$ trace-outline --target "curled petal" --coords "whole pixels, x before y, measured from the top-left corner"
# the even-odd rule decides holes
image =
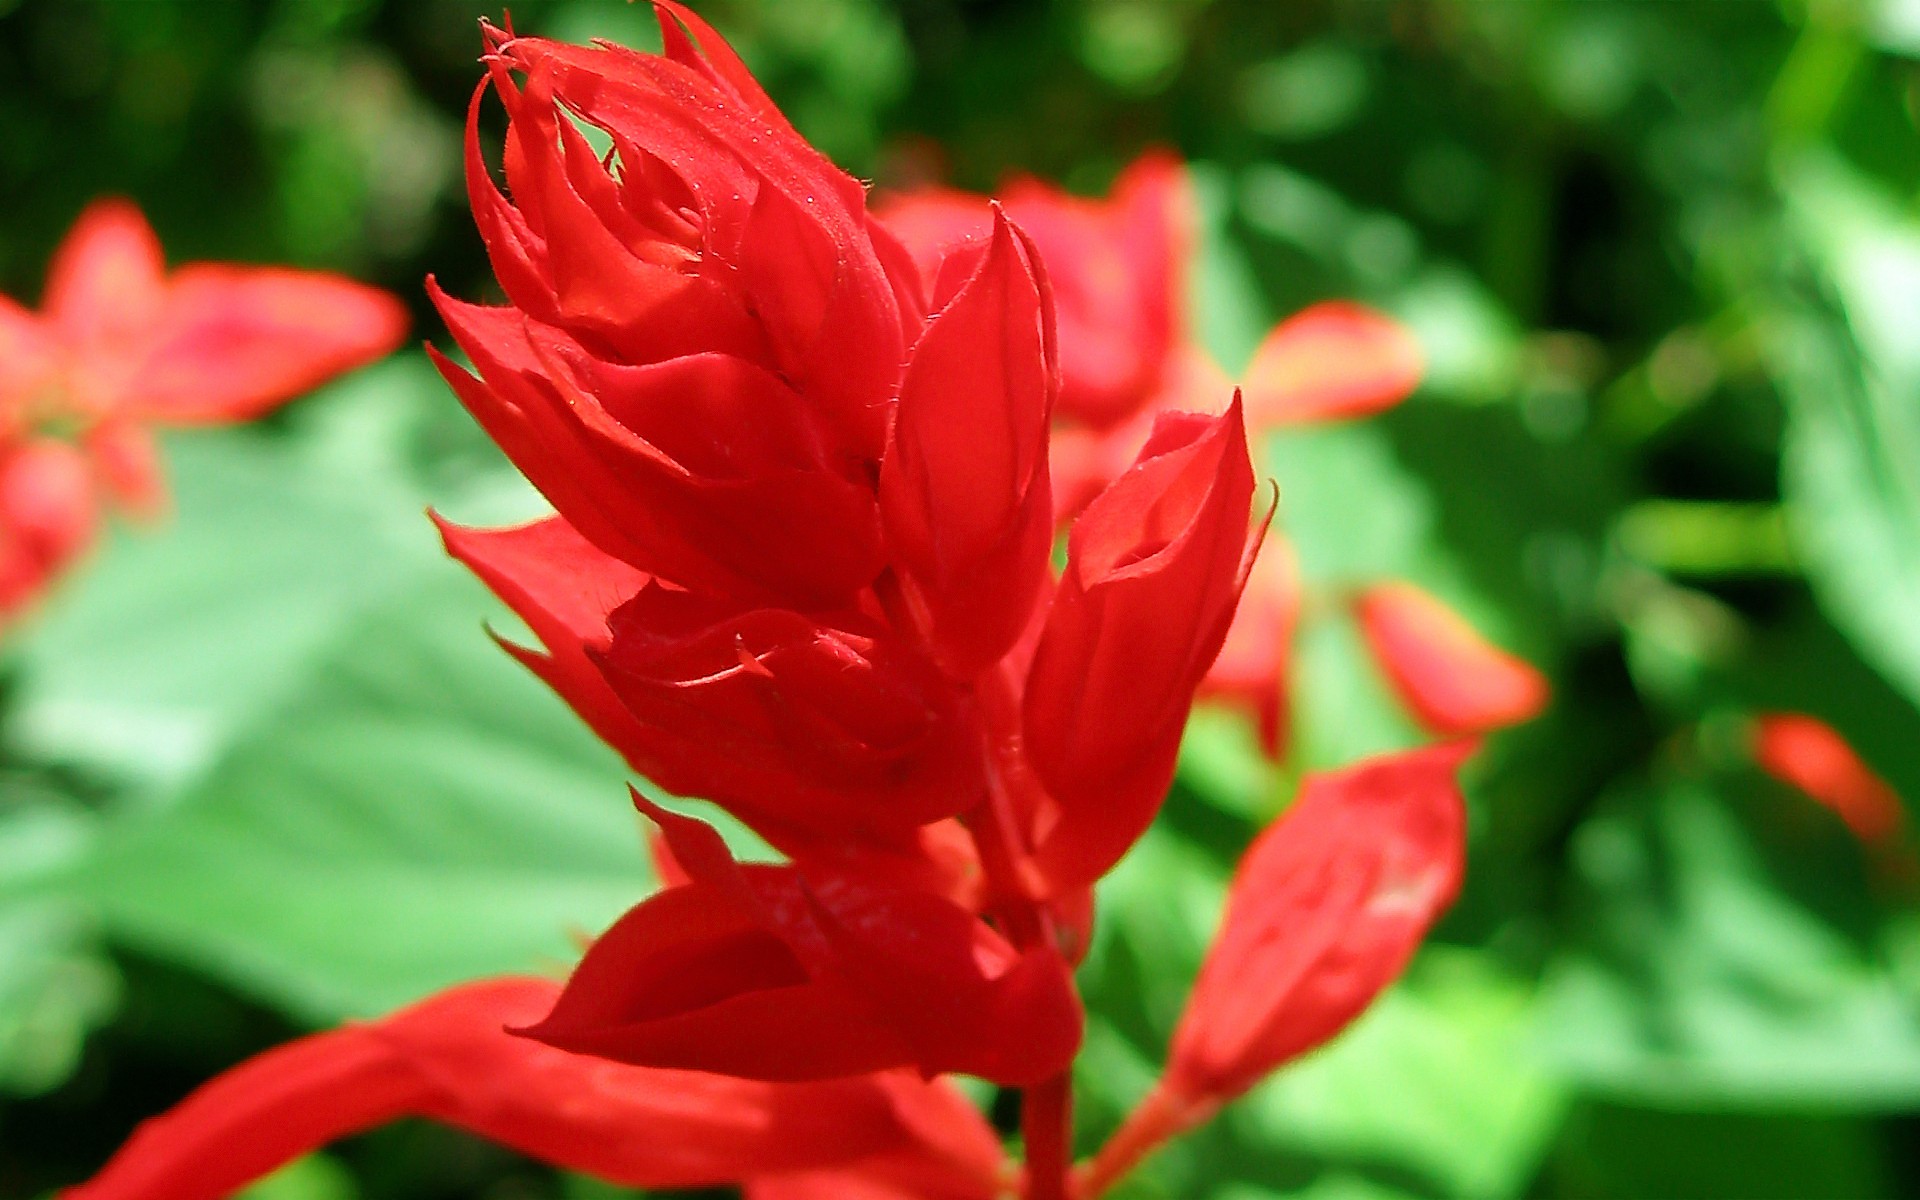
[[[1061,893],[1103,875],[1148,826],[1164,796],[1193,694],[1223,642],[1259,539],[1247,535],[1254,479],[1238,400],[1220,417],[1164,415],[1133,469],[1093,502],[1071,531],[1065,572],[1051,605],[1027,681],[1023,722],[1028,758],[1057,810],[1036,830],[1040,870]]]
[[[967,283],[931,321],[909,360],[880,478],[880,501],[895,562],[907,571],[913,596],[925,610],[936,653],[955,675],[968,676],[1001,657],[1025,628],[1046,575],[1053,522],[1047,468],[1047,424],[1057,383],[1050,313],[1037,261],[1017,230],[996,213],[992,236]]]
[[[1545,678],[1535,667],[1489,643],[1455,612],[1428,593],[1406,582],[1392,582],[1367,589],[1356,600],[1357,617],[1368,643],[1400,698],[1428,730],[1444,736],[1483,733],[1533,719],[1547,706],[1551,691]]]
[[[1471,746],[1450,745],[1376,758],[1331,774],[1309,777],[1291,809],[1253,843],[1235,876],[1220,933],[1209,952],[1175,1035],[1165,1087],[1190,1099],[1230,1099],[1277,1067],[1321,1044],[1351,1022],[1403,969],[1433,921],[1453,901],[1464,866],[1464,806],[1454,776]]]
[[[763,1173],[790,1172],[909,1152],[923,1141],[915,1126],[924,1108],[950,1104],[946,1096],[922,1096],[915,1080],[881,1076],[806,1085],[775,1085],[694,1072],[652,1070],[576,1056],[505,1033],[502,1026],[532,1019],[552,1003],[558,985],[537,979],[503,979],[459,986],[377,1022],[313,1036],[265,1053],[205,1085],[168,1113],[145,1124],[95,1178],[63,1194],[71,1200],[218,1200],[310,1149],[404,1116],[422,1116],[461,1128],[548,1162],[625,1186],[659,1188],[715,1186]]]
[[[669,1066],[770,1080],[825,1079],[911,1065],[926,1075],[956,1070],[1015,1085],[1048,1077],[1069,1063],[1080,1039],[1080,1013],[1066,965],[1051,949],[1019,954],[984,923],[939,896],[896,889],[856,877],[791,866],[739,866],[711,828],[638,801],[659,825],[690,882],[650,898],[621,918],[588,952],[549,1015],[524,1033],[559,1047],[641,1065]]]
[[[1905,809],[1895,791],[1867,765],[1838,731],[1816,718],[1802,714],[1769,712],[1756,719],[1754,733],[1754,756],[1759,765],[1772,776],[1801,791],[1837,815],[1862,842],[1874,844],[1892,843],[1902,834],[1906,823]]]
[[[1272,329],[1257,349],[1242,382],[1250,423],[1255,429],[1312,421],[1366,416],[1393,406],[1415,391],[1424,370],[1424,355],[1406,327],[1382,314],[1352,303],[1328,302],[1305,309]]]

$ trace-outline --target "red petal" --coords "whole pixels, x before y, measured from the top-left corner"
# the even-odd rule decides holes
[[[1001,657],[1026,627],[1047,572],[1053,520],[1047,469],[1047,424],[1057,384],[1050,313],[1037,265],[1019,232],[996,212],[993,233],[973,275],[944,309],[932,318],[909,360],[880,478],[880,499],[896,564],[908,571],[917,599],[925,608],[937,655],[956,676],[967,677]]]
[[[1253,843],[1237,872],[1219,935],[1203,966],[1174,1039],[1167,1075],[1168,1089],[1191,1099],[1232,1098],[1284,1063],[1328,1040],[1355,1018],[1400,974],[1434,919],[1453,901],[1464,866],[1464,807],[1454,775],[1470,746],[1449,745],[1373,759],[1329,775],[1309,777],[1291,809]]]
[[[0,296],[0,437],[13,437],[19,433],[22,416],[39,391],[52,383],[56,364],[56,347],[53,332],[35,315],[5,296]]]
[[[284,269],[197,263],[180,269],[168,285],[164,314],[153,329],[155,341],[132,380],[125,402],[130,413],[154,420],[202,423],[250,419],[311,390],[335,376],[384,356],[404,340],[410,323],[404,307],[388,293],[333,275]]]
[[[79,451],[64,442],[33,439],[0,452],[0,624],[12,619],[33,601],[91,544],[97,524],[97,503],[91,470]]]
[[[1222,416],[1164,415],[1134,468],[1092,503],[1070,532],[1067,569],[1054,597],[1028,679],[1024,719],[1027,754],[1058,809],[1052,827],[1038,829],[1040,866],[1059,892],[1089,883],[1109,869],[1150,823],[1166,791],[1193,693],[1223,643],[1249,564],[1248,525],[1254,478],[1238,401]]]
[[[1411,584],[1396,581],[1368,589],[1357,599],[1357,613],[1364,635],[1398,695],[1425,727],[1440,735],[1480,734],[1529,720],[1543,711],[1551,696],[1546,678],[1530,664],[1492,645],[1442,602]]]
[[[1289,670],[1302,599],[1297,556],[1285,538],[1270,533],[1254,566],[1220,653],[1201,685],[1200,696],[1217,698],[1252,713],[1263,749],[1272,761],[1281,759],[1287,734]]]
[[[95,353],[126,353],[160,315],[164,304],[164,259],[158,239],[140,211],[127,200],[109,199],[94,202],[83,212],[52,257],[42,310],[66,340]]]
[[[1757,763],[1772,776],[1794,787],[1835,813],[1861,841],[1871,844],[1896,840],[1905,827],[1906,815],[1897,793],[1862,760],[1838,730],[1812,716],[1788,713],[1768,713],[1756,720],[1754,752]]]
[[[654,817],[693,882],[652,897],[629,912],[590,949],[548,1018],[525,1032],[554,1045],[637,1064],[693,1068],[765,1079],[820,1079],[910,1065],[927,1074],[957,1070],[1016,1085],[1051,1076],[1070,1062],[1080,1035],[1080,1012],[1064,962],[1049,950],[1018,956],[997,933],[944,898],[805,867],[738,866],[709,827],[636,800]]]
[[[102,483],[115,500],[139,517],[154,517],[166,509],[168,498],[165,473],[155,441],[147,429],[125,419],[109,419],[96,425],[84,435],[85,448]]]
[[[877,1076],[826,1084],[772,1085],[706,1074],[630,1067],[573,1055],[503,1033],[502,1026],[533,1018],[552,1001],[558,986],[542,980],[505,979],[458,987],[376,1023],[310,1037],[260,1056],[203,1086],[174,1110],[145,1124],[96,1178],[64,1194],[72,1200],[215,1200],[308,1150],[404,1115],[419,1115],[458,1126],[537,1158],[625,1186],[659,1188],[715,1186],[760,1174],[801,1170],[901,1152],[925,1140],[914,1126],[929,1101],[914,1093],[917,1082]]]
[[[1333,302],[1309,307],[1274,328],[1261,343],[1247,369],[1243,386],[1250,424],[1257,429],[1309,421],[1366,416],[1397,404],[1416,389],[1424,370],[1424,358],[1417,342],[1405,327],[1385,315],[1354,304]]]

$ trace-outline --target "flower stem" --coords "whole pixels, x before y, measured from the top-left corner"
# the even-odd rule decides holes
[[[1075,1177],[1072,1193],[1075,1200],[1096,1200],[1165,1143],[1207,1122],[1218,1108],[1218,1101],[1193,1099],[1162,1081],[1141,1101],[1121,1127]]]
[[[1071,1075],[1065,1072],[1041,1084],[1025,1090],[1022,1095],[1022,1128],[1026,1158],[1026,1177],[1025,1200],[1067,1200],[1071,1151]]]

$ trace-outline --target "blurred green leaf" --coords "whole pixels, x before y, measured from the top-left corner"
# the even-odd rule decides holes
[[[1523,1195],[1567,1110],[1568,1092],[1528,1044],[1534,1031],[1530,988],[1475,952],[1434,949],[1423,954],[1410,975],[1329,1046],[1288,1069],[1246,1099],[1232,1118],[1265,1128],[1283,1146],[1316,1157],[1392,1167],[1415,1174],[1438,1195],[1477,1199]]]
[[[250,428],[169,436],[165,450],[175,509],[151,528],[119,526],[101,552],[50,599],[44,619],[19,644],[22,680],[9,721],[8,735],[19,750],[162,788],[182,783],[219,754],[225,738],[300,681],[302,664],[361,610],[440,564],[433,531],[420,514],[426,500],[397,459],[396,418],[424,396],[441,397],[440,386],[422,359],[405,357],[362,373],[303,406],[285,434]]]
[[[175,806],[116,833],[74,884],[118,937],[209,969],[316,1022],[381,1012],[444,985],[497,972],[558,972],[578,955],[574,940],[597,932],[650,888],[639,826],[621,789],[621,765],[550,693],[481,633],[482,592],[447,565],[445,580],[409,592],[347,628],[311,663],[282,707],[264,713],[215,768]]]
[[[1814,310],[1786,314],[1769,338],[1769,360],[1789,407],[1781,484],[1811,580],[1837,624],[1853,638],[1860,651],[1920,704],[1920,522],[1920,302],[1920,225],[1833,158],[1804,155],[1783,169],[1783,182],[1797,228],[1841,305],[1852,337]]]
[[[1920,1104],[1920,1010],[1889,970],[1885,933],[1877,927],[1859,850],[1828,814],[1747,772],[1717,791],[1705,780],[1685,779],[1617,795],[1577,832],[1572,851],[1581,885],[1567,942],[1549,972],[1543,1035],[1555,1058],[1586,1085],[1611,1098],[1708,1110],[1751,1106],[1868,1109]]]

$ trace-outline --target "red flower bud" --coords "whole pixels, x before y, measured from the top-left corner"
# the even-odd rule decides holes
[[[1532,719],[1545,708],[1551,696],[1547,680],[1535,667],[1487,642],[1467,622],[1433,596],[1406,582],[1392,582],[1367,589],[1356,599],[1357,618],[1368,643],[1399,697],[1426,728],[1440,736],[1483,733]]]
[[[1837,815],[1863,843],[1890,843],[1899,837],[1907,822],[1904,807],[1894,790],[1866,764],[1838,731],[1826,723],[1805,714],[1771,713],[1760,715],[1755,724],[1754,756],[1762,770],[1804,793]]]
[[[710,827],[663,811],[635,797],[662,830],[692,883],[660,893],[631,910],[591,947],[548,1017],[523,1033],[558,1047],[634,1064],[702,1070],[767,1080],[824,1079],[910,1065],[928,1074],[955,1070],[1018,1086],[1055,1075],[1070,1062],[1080,1038],[1080,1014],[1066,963],[1050,948],[1019,954],[988,926],[943,898],[795,866],[740,866]]]
[[[69,1200],[218,1200],[314,1148],[405,1116],[422,1116],[467,1130],[547,1162],[627,1187],[693,1188],[830,1167],[913,1174],[958,1196],[991,1195],[990,1182],[1003,1168],[990,1128],[952,1089],[900,1073],[804,1084],[772,1084],[689,1071],[653,1070],[576,1056],[503,1032],[503,1025],[531,1019],[552,1003],[558,986],[539,979],[499,979],[457,987],[377,1022],[315,1035],[265,1053],[206,1084],[171,1111],[145,1124],[95,1178],[62,1194]]]
[[[936,652],[955,675],[968,677],[1003,655],[1027,625],[1047,574],[1053,522],[1047,467],[1048,419],[1057,385],[1053,334],[1043,275],[1024,237],[996,211],[990,240],[978,255],[955,257],[974,267],[945,307],[931,318],[908,363],[880,480],[880,499],[893,560],[907,573],[910,596],[923,611]]]
[[[1464,807],[1454,775],[1471,746],[1455,744],[1373,759],[1329,775],[1309,777],[1291,809],[1253,843],[1236,874],[1219,934],[1208,954],[1175,1035],[1164,1089],[1194,1101],[1221,1100],[1240,1094],[1280,1065],[1322,1044],[1358,1016],[1403,969],[1435,918],[1453,901],[1464,866]]]
[[[1112,866],[1151,822],[1170,782],[1181,735],[1194,693],[1224,640],[1258,540],[1249,541],[1248,524],[1254,478],[1238,399],[1224,415],[1164,414],[1134,467],[1092,503],[1070,532],[1066,571],[1052,601],[1026,684],[1024,727],[1027,753],[1056,810],[1040,818],[1036,864],[1058,893],[1091,882]]]
[[[1259,345],[1245,373],[1243,386],[1251,424],[1256,428],[1371,415],[1399,403],[1417,387],[1424,370],[1424,355],[1406,328],[1389,317],[1353,303],[1326,302],[1301,311],[1271,330]]]

